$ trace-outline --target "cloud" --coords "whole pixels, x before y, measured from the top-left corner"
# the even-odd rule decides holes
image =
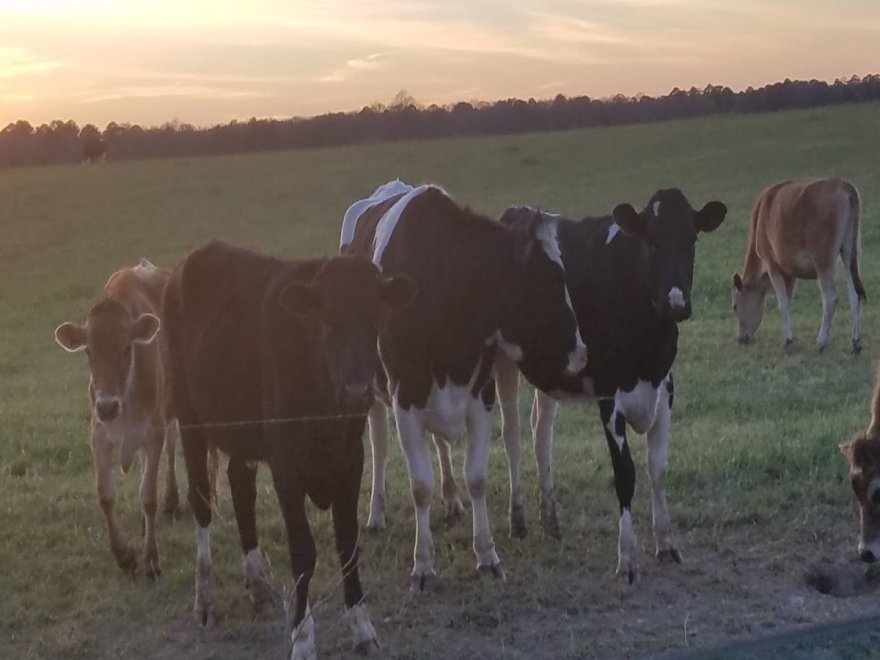
[[[320,76],[318,80],[325,83],[334,83],[348,80],[352,75],[359,72],[372,71],[383,68],[386,64],[379,60],[386,54],[380,53],[374,53],[364,58],[355,58],[347,60],[344,66],[336,68],[324,75]]]
[[[81,103],[96,103],[126,99],[177,98],[196,98],[202,100],[226,100],[256,98],[264,96],[261,92],[194,85],[132,85],[85,93],[76,100]]]
[[[63,65],[60,61],[39,59],[24,49],[18,47],[0,46],[0,79],[9,79],[44,74],[60,69]]]

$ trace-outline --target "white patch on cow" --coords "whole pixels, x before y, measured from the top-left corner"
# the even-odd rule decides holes
[[[422,422],[425,428],[433,433],[437,433],[452,441],[464,433],[466,425],[466,419],[469,407],[474,400],[472,389],[480,368],[478,363],[468,384],[464,385],[456,385],[448,382],[441,387],[435,382],[431,390],[424,410],[419,411],[422,417]]]
[[[444,190],[438,186],[431,184],[425,184],[412,189],[397,201],[382,217],[377,225],[375,232],[373,261],[377,266],[381,266],[382,256],[401,217],[408,205],[415,197],[432,188],[446,194]]]
[[[307,603],[305,615],[299,625],[297,625],[291,634],[291,660],[316,660],[317,656],[316,647],[316,625],[309,605]]]
[[[621,230],[620,226],[613,222],[609,227],[606,241],[606,245],[609,245],[618,234]]]
[[[612,435],[619,450],[622,450],[625,440],[625,435],[619,435],[616,430],[617,428],[617,422],[618,416],[623,414],[618,409],[618,405],[616,404],[606,426],[608,432]]]
[[[568,375],[576,375],[587,365],[587,349],[582,340],[579,329],[577,332],[576,346],[574,350],[570,352],[566,371]]]
[[[638,433],[646,433],[652,426],[656,417],[660,388],[656,388],[648,381],[639,380],[634,388],[627,393],[619,389],[615,395],[615,412],[622,412],[630,425]]]
[[[498,346],[503,352],[508,359],[518,363],[523,360],[523,352],[521,347],[505,340],[500,330],[499,329],[496,333],[494,338]],[[487,345],[491,345],[492,339],[491,337],[486,341]]]
[[[624,508],[621,514],[619,521],[618,558],[618,566],[617,573],[622,576],[632,572],[637,572],[638,568],[637,553],[637,539],[634,530],[631,513],[628,508]]]
[[[673,309],[677,308],[681,308],[685,306],[685,300],[683,292],[677,287],[674,287],[669,291],[668,298],[670,305]]]
[[[412,186],[397,179],[381,185],[367,198],[356,201],[345,211],[340,239],[340,247],[347,245],[353,240],[357,225],[360,218],[367,210],[398,194],[404,194],[412,190]]]
[[[379,646],[376,633],[369,616],[366,605],[363,602],[345,611],[345,617],[348,623],[354,639],[355,648],[366,651],[371,646]]]
[[[260,580],[265,580],[266,573],[262,555],[259,547],[255,547],[246,553],[243,558],[243,571],[247,584],[249,585]]]
[[[210,564],[212,560],[211,556],[210,537],[210,531],[209,526],[203,527],[197,524],[196,525],[197,559],[200,563],[204,561],[208,564]]]
[[[538,224],[535,235],[541,244],[547,256],[564,270],[557,232],[558,228],[558,222],[549,213],[541,213],[543,221]]]
[[[659,217],[660,210],[661,206],[661,202],[659,201],[655,201],[652,207],[654,217]]]

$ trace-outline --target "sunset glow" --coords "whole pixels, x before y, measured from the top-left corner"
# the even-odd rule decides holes
[[[223,1],[0,0],[0,126],[21,118],[37,123],[70,118],[103,126],[112,120],[153,126],[174,119],[202,126],[256,117],[284,117],[358,109],[375,101],[388,102],[402,88],[423,104],[519,97],[547,98],[556,95],[665,94],[673,88],[719,84],[741,89],[788,78],[827,79],[880,72],[880,5],[874,0],[847,0],[835,4],[813,0],[742,0],[732,3],[721,0],[453,0],[438,2],[393,0]]]

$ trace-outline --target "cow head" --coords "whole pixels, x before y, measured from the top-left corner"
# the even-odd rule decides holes
[[[354,412],[366,412],[372,402],[373,392],[372,387],[378,363],[377,341],[379,329],[390,310],[402,307],[411,301],[416,291],[416,284],[406,276],[383,277],[372,262],[360,256],[343,256],[330,259],[320,269],[311,283],[291,283],[280,292],[282,307],[295,316],[312,316],[320,322],[320,339],[321,363],[325,366],[337,403],[342,410]]]
[[[709,202],[700,211],[695,211],[679,189],[668,189],[655,192],[642,212],[638,212],[629,204],[619,204],[613,211],[614,221],[626,235],[643,241],[647,264],[644,281],[651,283],[652,289],[650,293],[651,303],[656,313],[676,321],[687,320],[691,314],[691,294],[696,240],[700,232],[712,232],[723,222],[727,211],[726,206],[718,201]]]
[[[581,336],[566,283],[565,271],[557,236],[558,217],[523,207],[509,210],[501,218],[501,223],[512,229],[516,237],[516,254],[513,278],[509,283],[507,304],[503,306],[499,326],[498,345],[508,358],[517,362],[523,374],[535,385],[551,387],[562,376],[574,376],[584,369],[587,359],[587,351]]]
[[[767,291],[766,277],[762,278],[757,282],[751,282],[743,280],[739,273],[734,273],[732,280],[732,307],[737,323],[737,338],[740,343],[747,344],[753,340],[756,332],[762,320],[764,311],[764,303]]]
[[[872,563],[880,559],[880,436],[875,432],[858,434],[851,442],[839,446],[848,461],[851,484],[860,508],[860,535],[858,549],[861,560]]]
[[[118,302],[111,299],[103,299],[90,310],[86,323],[81,325],[66,321],[55,329],[55,341],[65,350],[72,353],[81,351],[86,353],[91,377],[90,390],[93,396],[94,416],[101,422],[108,423],[117,418],[122,411],[132,379],[134,367],[134,352],[137,344],[150,344],[155,340],[160,326],[159,318],[153,314],[147,313],[134,317]]]

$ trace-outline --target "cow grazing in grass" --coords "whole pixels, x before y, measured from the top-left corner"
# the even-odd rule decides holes
[[[358,573],[358,534],[357,505],[363,466],[363,436],[378,360],[377,331],[389,322],[390,311],[407,303],[415,293],[412,281],[400,277],[384,278],[370,261],[359,256],[287,262],[217,241],[193,251],[172,273],[163,301],[165,334],[189,482],[189,499],[196,520],[197,560],[194,614],[204,625],[213,617],[213,606],[209,528],[213,513],[208,503],[207,448],[213,445],[229,455],[228,476],[241,543],[245,578],[256,608],[273,599],[257,540],[255,518],[256,462],[267,461],[286,525],[291,565],[296,587],[291,658],[315,658],[315,625],[308,604],[309,583],[315,567],[316,549],[304,508],[306,496],[321,509],[331,509],[337,548],[342,566],[345,607],[357,648],[365,651],[376,644],[375,632],[367,613]]]
[[[740,343],[750,343],[762,320],[765,297],[772,284],[782,319],[785,346],[793,341],[790,317],[790,305],[797,279],[818,279],[822,297],[823,316],[816,343],[820,351],[827,346],[831,324],[838,302],[833,280],[834,267],[839,255],[847,270],[847,285],[852,318],[852,347],[857,353],[860,349],[860,303],[867,299],[859,273],[860,237],[859,227],[860,199],[857,189],[850,182],[835,178],[785,180],[769,187],[759,194],[752,211],[747,250],[742,275],[734,273],[732,295],[734,313],[738,324],[737,336]]]
[[[521,233],[460,207],[437,186],[424,185],[393,195],[378,204],[369,205],[343,232],[343,250],[369,256],[387,275],[406,274],[417,282],[418,292],[413,303],[380,332],[379,349],[409,471],[416,517],[416,532],[412,588],[423,591],[436,574],[429,512],[434,486],[434,476],[424,437],[427,430],[444,439],[438,446],[445,454],[447,473],[451,473],[447,443],[467,432],[465,475],[473,512],[473,548],[477,558],[477,569],[500,577],[504,575],[490,528],[486,502],[488,457],[495,393],[492,370],[498,348],[505,352],[534,383],[549,384],[565,373],[576,374],[584,367],[586,356],[566,287],[554,220],[539,218]],[[388,439],[376,437],[387,432],[382,408],[373,408],[371,419],[375,471],[384,469]],[[371,519],[384,500],[384,472],[371,503]]]
[[[841,450],[848,460],[851,484],[860,509],[860,532],[858,549],[861,560],[872,563],[880,559],[880,371],[878,371],[871,407],[872,417],[870,424],[865,432],[859,434],[848,443],[840,445]]]
[[[620,508],[617,574],[633,582],[638,576],[637,542],[630,510],[635,486],[635,470],[626,437],[626,427],[648,435],[648,470],[652,486],[653,526],[657,555],[682,561],[673,539],[664,483],[673,397],[672,366],[677,352],[678,323],[690,317],[695,244],[700,233],[714,231],[726,217],[726,206],[712,201],[696,212],[677,188],[657,191],[640,213],[627,203],[616,206],[612,216],[574,221],[524,207],[512,207],[503,214],[501,223],[524,231],[537,220],[551,218],[555,222],[568,288],[582,335],[589,349],[589,360],[578,376],[543,384],[535,395],[532,425],[541,492],[541,518],[546,533],[559,536],[551,466],[553,425],[559,398],[596,399],[613,466],[615,487]],[[498,394],[502,402],[502,430],[510,465],[511,497],[511,535],[522,536],[526,531],[519,470],[521,443],[517,404],[518,373],[515,365],[501,358],[496,366]]]
[[[114,513],[115,491],[113,476],[113,451],[118,450],[122,471],[128,473],[137,452],[144,455],[140,496],[143,510],[144,556],[146,574],[154,578],[161,573],[156,539],[157,479],[163,445],[167,440],[168,474],[163,509],[170,514],[178,508],[178,498],[175,471],[175,447],[178,432],[168,391],[166,375],[156,337],[160,330],[159,314],[162,291],[169,274],[143,259],[137,266],[117,271],[106,284],[103,298],[92,307],[84,324],[62,323],[55,331],[56,342],[68,352],[86,352],[90,371],[89,392],[91,403],[91,444],[99,503],[106,519],[111,550],[119,566],[127,573],[133,573],[137,564],[136,554],[121,532]]]

